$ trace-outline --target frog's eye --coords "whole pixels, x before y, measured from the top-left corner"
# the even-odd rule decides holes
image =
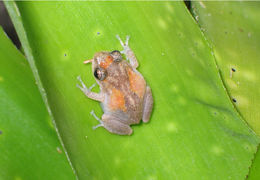
[[[97,79],[101,81],[105,79],[107,75],[106,70],[102,68],[96,68],[94,72],[94,75]]]
[[[122,60],[122,56],[120,52],[121,51],[115,50],[110,53],[114,60],[114,61],[119,62]]]

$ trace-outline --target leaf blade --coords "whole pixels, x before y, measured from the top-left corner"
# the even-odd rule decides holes
[[[17,3],[24,25],[28,33],[28,39],[42,82],[47,93],[48,100],[70,158],[80,178],[106,178],[133,179],[154,178],[163,179],[170,177],[189,179],[194,178],[215,178],[216,173],[223,178],[229,177],[242,178],[247,173],[250,162],[259,140],[244,123],[231,104],[220,80],[213,58],[206,42],[182,3],[176,2],[172,3],[152,2],[141,3],[135,2],[114,2],[108,5],[104,2],[58,3],[35,3]],[[115,37],[115,33],[121,36],[131,35],[130,45],[136,54],[141,64],[139,69],[148,82],[152,89],[155,101],[154,110],[150,124],[134,126],[134,136],[124,137],[110,134],[103,129],[92,130],[91,126],[96,124],[89,112],[93,109],[98,110],[97,114],[101,116],[101,111],[96,102],[86,99],[80,91],[75,87],[77,74],[85,74],[91,78],[90,69],[82,65],[82,61],[91,57],[96,51],[120,49],[120,46]],[[83,79],[89,87],[95,80],[84,76]],[[235,163],[237,167],[232,167]]]
[[[56,136],[54,128],[42,101],[27,61],[11,42],[0,27],[0,64],[0,117],[1,121],[0,130],[0,146],[1,150],[0,161],[0,179],[38,179],[44,177],[50,179],[73,179],[74,176],[65,156],[62,148]]]

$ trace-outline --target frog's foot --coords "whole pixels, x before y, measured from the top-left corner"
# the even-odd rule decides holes
[[[103,102],[105,98],[103,93],[96,93],[91,91],[93,87],[95,87],[96,84],[94,84],[89,88],[86,87],[86,86],[81,79],[79,75],[77,78],[81,84],[81,87],[78,83],[77,86],[87,97],[97,101]]]
[[[81,91],[85,92],[83,93],[87,93],[91,92],[91,91],[96,85],[96,84],[95,82],[92,86],[91,85],[88,89],[82,80],[80,76],[77,77],[78,81],[81,83],[81,87],[78,83],[77,86],[80,90],[81,88]]]
[[[137,68],[138,66],[138,62],[137,58],[136,58],[134,53],[128,45],[128,44],[130,37],[131,36],[126,36],[126,41],[124,44],[123,42],[119,36],[120,35],[116,35],[116,38],[119,40],[121,45],[122,45],[123,49],[123,51],[120,51],[121,53],[126,55],[127,61],[128,59],[130,63],[133,68]]]
[[[100,122],[101,123],[97,125],[92,127],[93,129],[94,130],[98,128],[99,127],[103,127],[104,126],[102,120],[95,115],[97,114],[95,114],[93,109],[90,113],[94,118]]]
[[[130,37],[128,34],[126,37],[126,42],[124,43],[119,36],[120,35],[116,35],[116,37],[120,42],[121,46],[124,48],[122,52],[121,50],[121,53],[126,54],[129,52],[127,51],[131,51],[129,46],[128,45],[128,44]]]

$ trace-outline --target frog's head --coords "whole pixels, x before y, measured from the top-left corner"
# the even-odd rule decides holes
[[[93,59],[85,61],[84,60],[84,64],[91,63],[92,63],[92,72],[93,72],[96,79],[100,81],[102,81],[106,78],[107,74],[107,68],[114,62],[118,63],[118,62],[122,61],[122,56],[120,52],[121,51],[115,50],[111,52],[104,52],[106,51],[99,52],[95,54]]]

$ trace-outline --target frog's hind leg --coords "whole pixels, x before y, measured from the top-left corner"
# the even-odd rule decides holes
[[[96,115],[93,110],[90,113],[94,118],[100,122],[101,123],[93,127],[94,130],[99,127],[104,127],[106,129],[110,132],[115,134],[124,135],[128,135],[132,134],[132,130],[130,126],[126,124],[123,123],[120,119],[115,116],[111,115],[106,115],[105,113],[102,117],[102,120],[96,116]]]
[[[127,124],[125,124],[121,121],[120,120],[120,119],[115,116],[111,115],[106,115],[105,113],[102,117],[102,119],[103,127],[107,129],[110,132],[115,134],[124,135],[131,135],[133,131],[132,131],[131,127]]]
[[[143,113],[142,121],[146,123],[147,122],[150,120],[151,112],[152,114],[153,103],[153,99],[151,90],[149,86],[147,86],[146,89],[145,97],[144,98]]]

